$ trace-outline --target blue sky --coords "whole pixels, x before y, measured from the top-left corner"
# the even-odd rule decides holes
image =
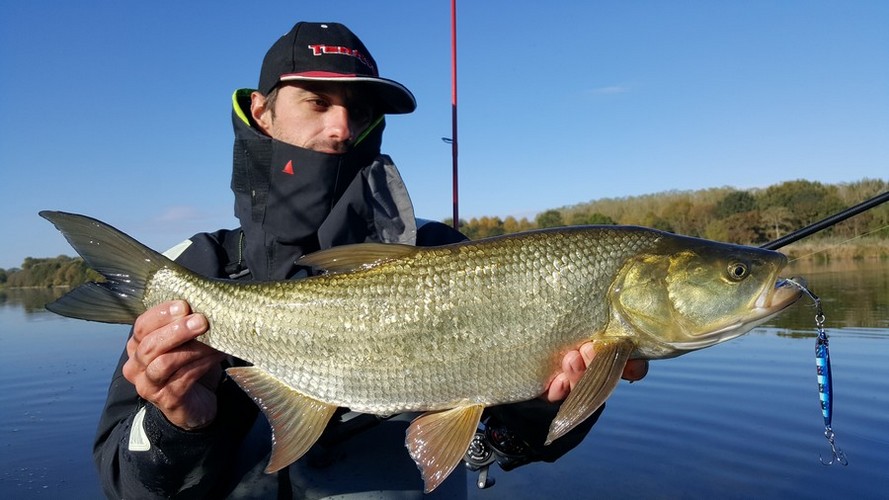
[[[722,186],[749,188],[802,178],[832,183],[889,177],[889,1],[714,1],[464,2],[458,4],[460,215],[464,218],[486,215],[532,217],[541,210],[603,198]],[[161,250],[199,231],[235,226],[229,184],[231,148],[230,95],[235,88],[255,86],[261,60],[268,47],[298,20],[341,21],[354,30],[367,44],[384,74],[410,87],[420,103],[415,114],[389,118],[384,148],[401,168],[419,216],[439,219],[451,216],[451,156],[441,137],[451,136],[449,1],[328,1],[322,2],[6,2],[0,22],[0,186],[1,268],[18,267],[26,256],[44,257],[73,252],[51,225],[36,216],[40,209],[72,210],[102,219]]]

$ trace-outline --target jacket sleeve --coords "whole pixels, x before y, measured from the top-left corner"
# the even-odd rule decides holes
[[[588,418],[566,434],[549,445],[544,444],[552,421],[558,412],[560,404],[545,402],[541,398],[527,401],[488,408],[485,414],[487,426],[498,428],[510,434],[522,444],[518,453],[510,450],[499,450],[509,456],[509,460],[500,461],[501,468],[508,470],[532,462],[554,462],[579,445],[584,439],[598,419],[604,409],[604,404]]]
[[[93,454],[104,492],[108,498],[167,498],[174,496],[185,498],[202,498],[226,476],[231,459],[256,416],[256,406],[228,378],[222,382],[217,393],[219,407],[218,418],[207,428],[196,431],[185,431],[171,424],[156,407],[139,398],[133,385],[124,378],[121,370],[128,356],[124,352],[114,373],[94,443]]]
[[[134,386],[122,376],[122,368],[128,358],[124,350],[112,377],[104,409],[101,415],[93,447],[94,459],[104,492],[110,498],[192,498],[204,497],[226,479],[232,459],[257,415],[258,407],[226,377],[217,389],[218,417],[209,427],[195,431],[185,431],[170,423],[159,409],[139,397]],[[207,275],[219,274],[215,269],[226,264],[222,242],[228,237],[228,231],[213,235],[203,234],[195,236],[177,261],[197,272]]]

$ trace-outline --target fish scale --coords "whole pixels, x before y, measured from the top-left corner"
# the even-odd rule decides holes
[[[104,223],[77,214],[40,212],[54,223],[90,266],[107,278],[103,283],[80,286],[46,308],[63,315],[104,322],[132,323],[147,307],[178,298],[209,319],[210,330],[197,340],[254,365],[228,368],[226,372],[265,412],[273,432],[272,454],[266,472],[272,473],[301,458],[319,438],[338,407],[384,415],[407,411],[428,411],[410,423],[405,441],[408,451],[420,468],[428,491],[433,490],[463,458],[486,406],[531,399],[543,393],[567,352],[590,340],[595,356],[553,419],[545,443],[552,443],[592,415],[612,393],[629,358],[670,358],[738,337],[799,299],[800,289],[783,285],[777,276],[788,260],[778,252],[675,235],[652,229],[623,226],[592,226],[544,230],[426,249],[400,245],[364,244],[332,248],[302,258],[297,264],[328,270],[327,274],[299,280],[263,283],[210,280],[194,274]]]
[[[530,398],[540,393],[564,353],[603,328],[608,314],[603,301],[583,300],[590,285],[604,290],[622,263],[619,256],[638,252],[639,242],[655,243],[657,234],[647,238],[600,238],[595,241],[582,233],[569,233],[556,238],[504,238],[501,245],[472,246],[434,250],[358,273],[336,274],[283,283],[229,286],[224,293],[198,293],[199,286],[181,286],[193,278],[173,271],[162,272],[153,277],[149,287],[167,291],[152,298],[153,303],[174,298],[186,298],[195,311],[205,312],[213,329],[199,339],[220,350],[252,362],[310,397],[367,412],[388,414],[400,411],[442,409],[467,399],[488,405]],[[221,304],[255,303],[249,310]],[[445,283],[446,290],[425,286],[429,281]],[[610,263],[596,256],[611,255]],[[394,361],[401,369],[391,369]]]

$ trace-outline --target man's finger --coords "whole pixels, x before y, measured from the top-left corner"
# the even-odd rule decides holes
[[[142,366],[147,366],[153,363],[157,358],[190,342],[198,336],[207,331],[208,325],[206,318],[199,314],[194,314],[176,320],[142,337],[141,341],[134,335],[128,343],[128,353],[130,358]]]
[[[138,342],[142,341],[144,337],[161,328],[164,327],[177,320],[184,317],[190,313],[190,308],[187,302],[179,300],[162,303],[150,308],[140,315],[139,315],[134,323],[133,336]]]
[[[545,399],[549,402],[553,403],[561,401],[566,398],[570,390],[570,383],[566,374],[564,373],[560,373],[552,380],[546,393],[545,394]]]
[[[563,357],[562,364],[562,372],[568,376],[568,381],[572,387],[578,382],[586,368],[586,365],[582,356],[578,351],[570,351]]]
[[[582,357],[584,362],[584,366],[587,367],[591,364],[596,355],[594,344],[591,342],[586,342],[580,346],[579,351]]]
[[[219,351],[199,342],[188,342],[169,351],[164,352],[157,356],[149,363],[145,365],[144,371],[147,378],[154,384],[163,385],[169,380],[176,377],[181,370],[197,363],[202,363],[209,366],[221,360]]]

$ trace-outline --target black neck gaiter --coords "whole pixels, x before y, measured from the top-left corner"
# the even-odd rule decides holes
[[[298,257],[319,249],[317,231],[343,193],[363,167],[371,164],[379,152],[383,123],[367,137],[360,146],[345,154],[336,155],[316,152],[271,139],[252,128],[234,115],[235,136],[232,185],[235,196],[235,214],[239,219],[246,237],[245,260],[255,280],[276,280],[289,278],[296,270],[294,263]]]

